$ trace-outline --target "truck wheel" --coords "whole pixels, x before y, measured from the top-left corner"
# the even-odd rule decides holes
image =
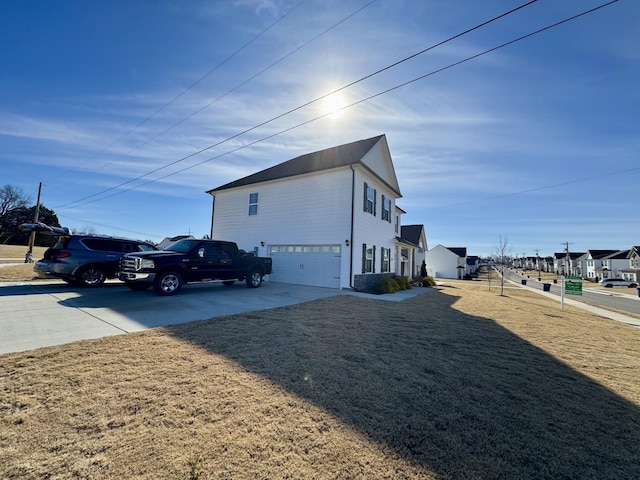
[[[101,267],[95,265],[91,265],[81,269],[76,276],[76,283],[84,287],[96,287],[102,285],[106,279],[105,274]]]
[[[167,271],[157,275],[153,285],[157,294],[164,296],[168,296],[176,294],[181,288],[183,283],[181,275],[174,271]]]
[[[252,269],[249,273],[246,278],[246,283],[247,287],[252,288],[257,288],[261,286],[263,279],[261,271],[257,269]]]
[[[150,283],[143,283],[129,282],[125,282],[126,286],[133,291],[143,291],[148,289],[151,285]]]

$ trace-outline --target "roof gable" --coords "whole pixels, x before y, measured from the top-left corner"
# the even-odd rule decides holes
[[[421,235],[424,229],[424,225],[409,225],[405,226],[401,226],[401,237],[409,241],[414,244],[418,245],[421,237]]]
[[[466,247],[446,247],[446,248],[454,253],[459,257],[466,257],[467,255],[467,251]]]
[[[295,158],[208,191],[206,192],[212,194],[218,191],[275,180],[347,166],[359,163],[379,176],[384,173],[375,168],[374,161],[370,159],[365,161],[364,158],[379,141],[384,140],[383,151],[390,162],[390,156],[384,135],[374,137],[346,144],[307,154]],[[391,163],[391,176],[387,182],[399,195],[397,180]]]
[[[571,260],[574,260],[586,254],[585,252],[571,252],[568,254]],[[567,252],[558,252],[554,253],[553,258],[558,259],[566,259],[567,255]]]
[[[622,251],[618,251],[613,254],[607,256],[603,259],[609,259],[613,260],[618,259],[627,259],[630,252],[630,250],[620,250]]]
[[[593,259],[601,259],[617,252],[619,252],[616,250],[590,250],[586,253]]]

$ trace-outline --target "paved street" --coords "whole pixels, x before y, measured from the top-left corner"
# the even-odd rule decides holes
[[[583,300],[604,307],[613,308],[627,312],[636,314],[640,314],[640,297],[638,297],[636,289],[620,288],[604,289],[598,288],[594,283],[583,281],[583,296],[574,296],[565,294],[565,298],[571,298],[578,301]],[[538,282],[535,278],[535,272],[530,278],[509,270],[508,279],[520,284],[523,279],[527,279],[527,285],[533,288],[538,288],[542,290],[542,282]],[[561,292],[560,284],[551,284],[551,292],[559,296]]]

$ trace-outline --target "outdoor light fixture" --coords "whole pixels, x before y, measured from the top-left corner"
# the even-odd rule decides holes
[[[350,244],[349,239],[346,239],[345,241],[345,245],[348,247]]]
[[[263,248],[265,246],[265,242],[263,241],[261,241],[260,244]]]

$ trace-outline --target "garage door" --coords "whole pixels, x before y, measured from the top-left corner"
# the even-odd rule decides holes
[[[270,276],[270,281],[295,284],[336,288],[340,288],[340,263],[341,249],[339,245],[272,245],[269,250],[273,261],[273,272]]]

